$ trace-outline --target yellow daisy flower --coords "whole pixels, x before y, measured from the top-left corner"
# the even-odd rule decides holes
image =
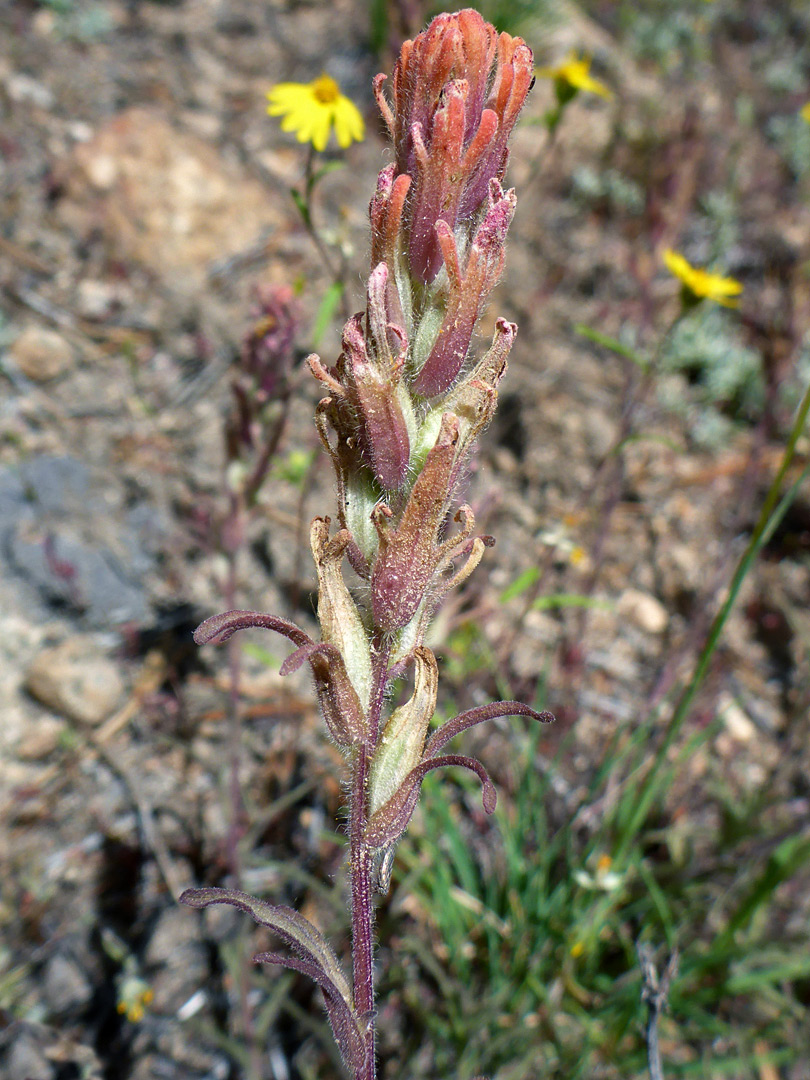
[[[743,290],[743,285],[736,280],[693,267],[680,253],[668,249],[663,252],[663,259],[667,268],[682,284],[686,293],[692,302],[708,299],[728,307],[736,307],[738,302],[737,298]]]
[[[799,116],[809,124],[810,124],[810,100],[799,110]]]
[[[364,121],[357,107],[341,93],[337,82],[325,73],[308,84],[290,82],[277,84],[268,93],[268,114],[272,116],[282,116],[281,130],[295,133],[299,142],[309,142],[318,151],[323,151],[327,144],[331,130],[334,129],[339,146],[345,150],[353,141],[361,141],[364,136]]]
[[[558,97],[570,99],[576,92],[581,91],[593,93],[607,99],[612,99],[612,92],[602,83],[590,75],[591,58],[584,55],[578,56],[576,51],[572,51],[564,62],[554,67],[536,69],[535,73],[537,77],[553,79]]]

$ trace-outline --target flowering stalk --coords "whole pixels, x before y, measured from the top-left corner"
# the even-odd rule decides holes
[[[237,602],[238,564],[245,543],[250,515],[286,428],[291,394],[295,336],[299,328],[300,312],[292,290],[284,285],[261,285],[256,290],[252,327],[244,338],[231,380],[231,408],[225,424],[225,479],[227,507],[219,528],[219,545],[227,564],[223,590],[227,607],[234,608]],[[229,648],[230,690],[230,798],[231,820],[227,844],[228,858],[233,879],[238,884],[240,879],[239,844],[243,806],[239,779],[241,747],[241,722],[239,702],[240,656],[236,641]]]
[[[310,541],[318,575],[320,642],[280,617],[234,610],[208,619],[194,634],[198,643],[224,642],[243,627],[264,627],[285,635],[296,648],[280,667],[283,675],[309,663],[325,722],[351,771],[349,832],[352,909],[352,974],[350,979],[319,931],[299,915],[231,890],[189,890],[182,899],[197,908],[221,901],[242,908],[284,940],[295,955],[266,954],[258,958],[309,974],[322,988],[335,1037],[354,1080],[374,1079],[373,891],[385,892],[394,849],[413,815],[426,773],[447,766],[463,766],[479,777],[486,812],[494,811],[497,794],[482,763],[443,749],[465,729],[497,716],[526,715],[545,722],[553,718],[517,702],[498,702],[465,712],[428,734],[437,699],[438,666],[424,641],[432,616],[444,596],[472,573],[492,539],[476,535],[473,511],[465,504],[454,511],[475,441],[492,417],[516,326],[499,318],[490,349],[477,362],[469,356],[474,329],[504,265],[506,234],[515,209],[515,193],[502,188],[508,157],[507,142],[532,82],[532,53],[522,40],[497,31],[471,9],[435,18],[426,31],[403,45],[388,99],[380,75],[374,90],[394,147],[395,160],[381,171],[370,207],[372,249],[365,310],[346,321],[340,358],[329,368],[313,355],[308,364],[326,391],[316,410],[316,425],[335,472],[338,501],[336,532],[326,516],[313,520]],[[409,670],[414,674],[410,699],[390,710],[387,703],[392,682]],[[342,575],[346,561],[366,585],[355,597]]]

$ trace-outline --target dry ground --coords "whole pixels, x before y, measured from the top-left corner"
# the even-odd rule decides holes
[[[367,237],[366,204],[386,151],[373,117],[369,78],[391,58],[371,55],[366,5],[197,0],[161,3],[0,3],[0,629],[2,876],[0,887],[0,1051],[9,1080],[238,1077],[225,1036],[240,1028],[226,946],[235,924],[226,913],[204,925],[172,899],[184,886],[226,879],[225,657],[197,654],[188,641],[194,623],[222,606],[222,566],[211,525],[221,511],[222,419],[228,404],[228,370],[247,327],[251,288],[260,280],[300,282],[309,326],[329,281],[286,193],[301,174],[300,148],[263,114],[263,92],[281,78],[311,79],[325,66],[368,115],[369,135],[322,184],[318,215],[351,267],[352,307],[360,303]],[[578,45],[594,51],[616,98],[575,101],[547,158],[540,119],[551,100],[540,83],[516,139],[510,178],[520,192],[507,272],[491,308],[521,325],[498,417],[485,439],[469,489],[484,529],[498,538],[459,606],[441,622],[447,634],[474,619],[513,693],[533,698],[540,676],[559,722],[541,746],[547,756],[571,729],[575,738],[560,767],[569,791],[585,781],[605,741],[619,728],[631,729],[687,675],[779,462],[810,332],[810,175],[794,172],[767,124],[801,105],[801,91],[778,91],[766,77],[792,33],[788,9],[778,34],[767,21],[767,5],[741,3],[715,19],[690,76],[637,56],[607,3],[526,32],[545,62]],[[807,828],[810,501],[805,491],[747,582],[689,724],[725,723],[670,792],[670,811],[712,826],[706,792],[720,782],[741,798],[762,787],[781,802],[785,828]],[[319,891],[282,875],[282,859],[341,889],[337,757],[322,737],[306,680],[286,680],[254,657],[246,659],[243,786],[263,819],[247,858],[250,887],[317,913]],[[726,227],[725,267],[746,285],[740,314],[713,330],[755,353],[765,377],[753,404],[718,396],[709,408],[698,369],[643,378],[633,364],[577,335],[575,324],[635,339],[648,353],[677,311],[677,288],[657,259],[665,245],[708,256]],[[240,570],[240,601],[313,625],[310,558],[297,552],[302,522],[333,507],[326,464],[302,488],[280,478],[269,487]],[[274,1023],[268,1077],[299,1076],[297,1061],[322,1054],[303,1020]],[[448,689],[460,707],[497,691],[489,668],[449,650]],[[543,568],[542,593],[587,596],[597,606],[526,609],[530,592],[501,603],[500,593],[531,567]],[[319,389],[302,378],[283,455],[317,446],[310,419]],[[515,767],[505,726],[477,746],[496,779],[507,785]],[[128,978],[146,980],[155,995],[140,1024],[116,1011]],[[806,919],[807,877],[783,901],[788,916]],[[309,1008],[310,989],[293,983],[291,997]],[[339,338],[334,324],[321,345],[329,359]]]

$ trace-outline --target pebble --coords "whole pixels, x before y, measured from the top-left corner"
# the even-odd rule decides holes
[[[16,1039],[11,1048],[7,1062],[8,1072],[8,1080],[53,1080],[54,1070],[32,1034],[26,1031]]]
[[[85,279],[78,283],[76,301],[76,307],[80,315],[85,318],[91,320],[101,321],[109,317],[122,303],[125,298],[125,292],[118,283],[91,279]]]
[[[650,634],[660,634],[667,628],[669,617],[666,608],[654,596],[632,588],[624,591],[620,597],[617,605],[619,615],[631,620],[637,626]]]
[[[49,960],[45,971],[43,992],[45,1000],[53,1015],[60,1016],[78,1010],[90,1000],[93,990],[87,976],[73,959],[63,954],[58,953]]]
[[[22,760],[31,762],[45,760],[58,748],[66,730],[65,722],[52,716],[43,715],[37,718],[32,727],[20,740],[15,749],[17,757]]]
[[[71,348],[67,341],[56,332],[33,325],[28,325],[8,348],[11,358],[21,373],[34,382],[47,382],[61,375],[70,367],[73,357]]]
[[[97,725],[111,715],[123,696],[124,686],[116,666],[98,650],[90,637],[76,636],[42,652],[33,661],[27,671],[25,685],[29,693],[37,700],[58,714],[82,724]]]
[[[148,966],[156,966],[166,963],[170,963],[179,948],[196,945],[199,938],[199,930],[196,920],[188,918],[188,908],[173,905],[162,912],[146,949],[145,961]]]
[[[205,984],[208,974],[208,963],[204,945],[199,939],[199,926],[195,918],[189,918],[189,909],[174,905],[162,914],[147,948],[146,962],[150,969],[164,965],[160,978],[154,981],[154,1011],[165,1015],[174,1014],[187,1003],[190,997]]]
[[[731,737],[739,743],[748,743],[757,737],[757,728],[749,717],[732,696],[726,692],[722,692],[717,703],[717,710],[723,721],[726,730]]]
[[[53,93],[47,86],[30,76],[22,72],[15,72],[7,78],[5,85],[7,94],[12,101],[22,104],[30,104],[45,110],[52,110],[55,105],[55,98]]]

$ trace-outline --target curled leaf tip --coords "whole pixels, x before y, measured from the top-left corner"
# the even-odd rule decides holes
[[[227,641],[238,631],[251,628],[269,629],[281,634],[299,646],[312,643],[310,637],[294,624],[273,615],[254,611],[232,610],[209,617],[198,626],[192,635],[197,645],[214,644],[218,645]]]
[[[185,890],[178,899],[178,903],[197,908],[203,908],[209,905],[215,899],[210,894],[215,890],[190,888]]]

